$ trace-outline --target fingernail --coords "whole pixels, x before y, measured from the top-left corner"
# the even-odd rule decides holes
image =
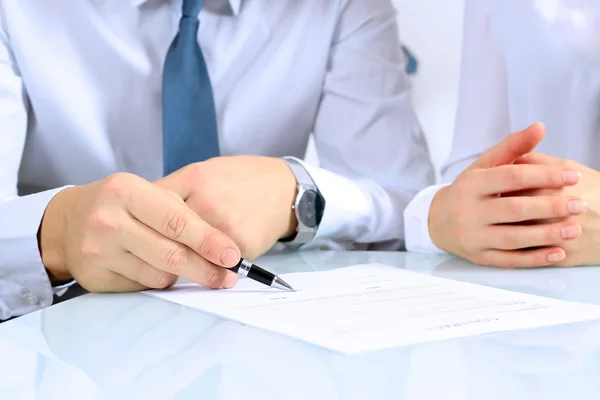
[[[220,259],[222,263],[226,266],[234,266],[239,262],[240,258],[240,257],[237,251],[231,248],[226,248],[223,252]]]
[[[585,212],[587,209],[587,203],[581,200],[570,200],[567,205],[568,211],[570,213],[575,214],[579,214]]]
[[[232,272],[228,272],[225,279],[223,283],[223,288],[225,289],[229,289],[233,288],[236,284],[238,280],[238,275]]]
[[[581,227],[578,225],[569,225],[571,226],[566,226],[561,229],[561,236],[565,239],[574,238],[580,235],[581,233]]]
[[[581,176],[579,172],[571,170],[567,170],[562,173],[562,181],[566,184],[574,184],[578,182]]]
[[[563,260],[565,257],[566,256],[564,252],[552,252],[547,256],[547,260],[552,263],[558,262]]]

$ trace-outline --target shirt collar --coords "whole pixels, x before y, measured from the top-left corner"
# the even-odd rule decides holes
[[[242,0],[215,0],[218,1],[223,1],[228,3],[231,11],[234,15],[238,15],[239,11],[240,11],[241,5]],[[134,7],[138,7],[148,1],[149,0],[131,0],[132,4]]]

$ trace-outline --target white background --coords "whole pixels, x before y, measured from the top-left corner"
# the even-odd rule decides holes
[[[464,0],[393,0],[398,12],[398,21],[400,38],[415,54],[419,62],[419,69],[417,75],[413,77],[413,104],[421,123],[428,142],[432,160],[437,169],[447,156],[450,148],[457,99]],[[312,141],[307,156],[307,161],[314,163],[318,162]]]

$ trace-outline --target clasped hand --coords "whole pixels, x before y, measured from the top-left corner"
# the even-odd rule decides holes
[[[459,256],[477,264],[509,268],[600,264],[600,254],[594,244],[598,239],[598,218],[597,209],[600,204],[600,173],[572,161],[559,159],[532,152],[544,137],[545,129],[542,124],[537,123],[520,132],[515,133],[483,154],[450,185],[440,190],[433,199],[429,215],[429,231],[434,244],[442,250]]]
[[[296,225],[292,207],[296,189],[295,177],[283,160],[264,157],[220,157],[208,161],[191,165],[153,183],[131,174],[119,173],[97,182],[65,189],[57,194],[47,207],[39,232],[39,243],[42,260],[52,281],[59,281],[74,278],[86,289],[93,292],[123,292],[172,286],[181,276],[209,288],[231,288],[237,283],[237,274],[225,269],[237,264],[242,256],[251,259],[267,251],[276,241],[293,233]]]

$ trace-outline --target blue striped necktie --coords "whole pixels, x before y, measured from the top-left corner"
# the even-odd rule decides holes
[[[189,164],[205,160],[219,155],[219,143],[213,91],[205,60],[197,39],[199,24],[198,15],[206,0],[183,0],[182,15],[179,26],[179,30],[167,53],[163,75],[163,152],[164,174],[167,175]]]

